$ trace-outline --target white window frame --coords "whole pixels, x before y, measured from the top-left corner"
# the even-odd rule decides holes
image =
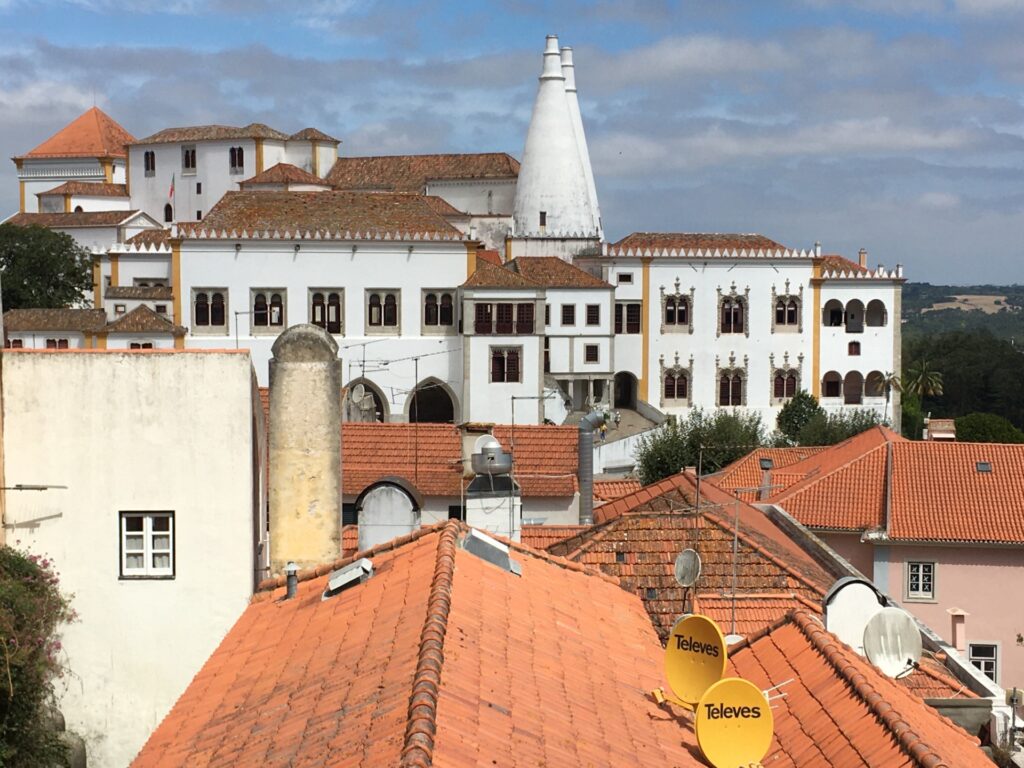
[[[919,561],[915,560],[906,563],[905,599],[909,601],[921,601],[934,602],[936,598],[936,563],[932,561]],[[929,570],[930,591],[926,591],[921,587]],[[916,577],[919,587],[915,590],[912,585]]]
[[[984,675],[988,677],[998,684],[1000,676],[1000,644],[996,642],[976,642],[968,644],[968,657],[970,662]],[[993,657],[979,657],[978,660],[986,663],[991,662],[993,669],[993,673],[990,677],[983,667],[977,664],[975,658],[975,647],[991,647],[993,650]]]
[[[278,335],[287,328],[288,305],[287,288],[250,288],[249,317],[250,334],[254,336],[267,335]],[[266,297],[267,305],[267,315],[268,321],[267,325],[255,325],[255,299],[260,293]],[[273,322],[273,309],[271,302],[274,294],[279,294],[281,298],[281,315],[280,322]]]
[[[618,272],[616,275],[616,283],[622,285],[632,285],[634,282],[633,276],[633,272]]]
[[[583,365],[601,365],[601,345],[594,343],[585,343],[583,346]],[[596,352],[596,360],[587,360],[587,354],[588,348],[593,348]]]
[[[121,579],[173,579],[175,575],[175,516],[173,511],[146,512],[138,511],[121,511],[118,516],[120,561],[119,572]],[[143,554],[143,565],[139,567],[131,567],[128,563],[129,554]],[[143,524],[141,532],[127,530],[127,521],[141,519]],[[153,558],[157,555],[168,555],[169,566],[154,566]],[[166,548],[156,548],[155,538],[167,535],[170,545]],[[168,521],[167,531],[155,530],[153,524],[156,519]],[[142,548],[129,547],[129,537],[142,539]]]
[[[195,144],[181,145],[181,165],[182,175],[196,175],[198,166],[198,156]],[[194,160],[192,166],[188,167],[186,164],[186,160],[190,151],[192,152]]]
[[[329,302],[329,298],[331,294],[338,294],[339,300],[339,332],[330,334],[337,336],[344,336],[346,331],[345,314],[345,289],[338,287],[324,288],[309,288],[307,294],[307,299],[308,323],[322,327],[327,331],[327,313],[330,307]],[[324,308],[325,314],[324,325],[322,326],[315,322],[313,301],[314,295],[319,293],[324,295]]]
[[[189,309],[190,313],[191,331],[192,335],[225,335],[229,333],[230,321],[230,297],[227,287],[196,287],[192,289]],[[212,315],[212,298],[215,293],[221,293],[224,298],[224,325],[196,325],[196,296],[201,293],[206,293],[208,300],[208,306]]]
[[[400,288],[366,288],[364,294],[363,311],[364,335],[381,335],[386,336],[401,335],[402,321],[402,293]],[[396,314],[396,325],[383,325],[384,308],[388,294],[393,294],[395,298]],[[379,294],[381,301],[381,325],[370,325],[370,299],[373,294]]]
[[[524,362],[523,347],[514,345],[497,345],[488,347],[488,383],[493,384],[519,384],[523,383],[525,377],[523,368]],[[503,378],[499,382],[493,379],[492,361],[496,352],[500,352],[506,360],[504,368]],[[518,356],[518,378],[510,381],[508,377],[507,366],[507,353],[515,351]]]

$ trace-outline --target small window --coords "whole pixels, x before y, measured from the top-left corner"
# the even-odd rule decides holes
[[[196,221],[200,221],[202,218],[202,211],[197,209],[195,217]]]
[[[588,344],[584,346],[584,359],[586,363],[599,363],[599,346],[596,344]]]
[[[575,312],[576,308],[574,304],[563,304],[561,307],[561,322],[562,326],[575,326]]]
[[[367,326],[375,333],[396,333],[399,325],[399,295],[397,291],[374,290],[367,293]]]
[[[907,563],[907,585],[906,600],[932,600],[935,596],[935,587],[935,562],[922,562],[912,561]]]
[[[976,471],[980,473],[991,473],[993,470],[992,463],[987,461],[980,461],[976,463]]]
[[[617,273],[616,278],[618,284],[633,284],[633,273],[629,272],[621,273]]]
[[[521,348],[491,347],[491,383],[497,383],[521,382]]]
[[[196,149],[194,145],[190,146],[182,147],[182,170],[186,173],[195,173],[197,168],[196,155]]]
[[[475,316],[474,321],[474,333],[485,335],[493,334],[493,308],[491,304],[487,303],[476,303],[474,307]]]
[[[162,315],[167,315],[167,304],[155,304],[155,313]]]
[[[153,342],[131,342],[128,349],[135,350],[153,349],[154,347]]]
[[[515,333],[518,334],[528,335],[534,333],[534,304],[524,302],[516,305]]]
[[[45,345],[46,349],[69,349],[69,344],[68,339],[64,338],[57,339],[46,339]]]
[[[196,194],[201,196],[202,192],[202,183],[197,181],[196,186]]]
[[[861,353],[861,346],[860,342],[853,341],[848,343],[848,354],[851,356],[859,356]]]
[[[254,332],[258,332],[258,329],[274,329],[281,328],[285,323],[285,306],[284,299],[285,293],[284,289],[254,291],[252,295],[251,314]]]
[[[642,311],[640,303],[618,303],[615,308],[614,332],[617,334],[640,334],[642,325],[641,320]]]
[[[222,333],[227,330],[226,291],[206,289],[198,289],[193,295],[193,330],[200,332],[217,332]]]
[[[969,659],[979,670],[994,682],[998,682],[998,647],[994,644],[975,644],[969,644]]]
[[[546,211],[540,211],[539,216],[539,226],[542,228],[546,227],[547,215]]]
[[[147,513],[137,512],[120,512],[120,543],[121,553],[120,574],[122,578],[173,578],[175,561],[174,544],[174,515],[170,512]]]
[[[151,177],[155,175],[156,164],[155,159],[155,151],[144,151],[144,175],[147,177]]]
[[[328,333],[339,336],[342,332],[342,289],[325,289],[312,292],[310,296],[310,323],[325,329]]]
[[[173,206],[169,203],[164,205],[164,223],[171,223],[173,220]]]
[[[84,211],[83,207],[81,205],[77,205],[76,207],[75,205],[74,212],[77,213],[83,213]]]
[[[586,307],[586,322],[587,326],[596,326],[600,325],[600,305],[596,304],[588,304]]]
[[[510,303],[500,303],[496,305],[496,333],[508,335],[513,333],[514,325],[514,305]]]
[[[358,512],[357,505],[353,502],[346,502],[342,504],[342,526],[357,525],[358,523]]]
[[[545,326],[550,326],[551,322],[550,315],[551,317],[550,308],[550,304],[545,304],[544,316],[544,320]]]
[[[8,342],[5,346],[12,349],[23,349],[23,339],[13,339]]]
[[[462,520],[466,520],[465,507],[461,505],[448,505],[448,519]]]
[[[625,557],[625,552],[621,551],[616,551],[616,563],[625,563],[626,558]]]
[[[118,316],[126,314],[126,304],[114,304],[114,313]]]
[[[244,172],[244,151],[242,147],[232,147],[229,151],[229,169],[231,174],[240,174]]]

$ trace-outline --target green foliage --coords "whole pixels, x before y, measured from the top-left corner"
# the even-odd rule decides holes
[[[641,440],[636,455],[638,477],[643,484],[648,484],[677,473],[687,466],[700,466],[703,474],[714,472],[765,443],[765,434],[759,415],[717,410],[707,414],[699,408],[692,410],[683,422],[671,416],[660,429]]]
[[[924,413],[922,409],[920,398],[913,394],[905,394],[901,401],[901,434],[908,439],[915,440],[921,439],[924,426]]]
[[[92,256],[68,235],[40,227],[25,227],[3,224],[0,228],[0,275],[2,279],[2,300],[4,310],[28,308],[59,308],[80,304],[92,286]]]
[[[805,391],[801,390],[781,408],[777,418],[777,426],[779,430],[789,441],[796,442],[800,433],[812,418],[823,412],[814,396]]]
[[[9,547],[0,547],[0,712],[0,765],[31,768],[66,764],[66,750],[57,733],[48,722],[45,707],[52,699],[53,681],[63,673],[60,661],[61,644],[56,632],[60,624],[74,619],[68,600],[60,591],[57,577],[49,560],[33,555],[27,556]]]
[[[852,410],[827,413],[820,409],[813,415],[798,433],[796,441],[799,445],[808,446],[832,445],[854,436],[880,423],[878,415],[872,410]]]
[[[931,362],[924,357],[910,364],[906,370],[902,379],[902,387],[905,392],[922,397],[938,397],[942,395],[943,389],[942,373],[934,368]]]
[[[1003,417],[994,414],[980,413],[972,413],[955,420],[956,428],[956,440],[963,442],[1024,443],[1024,433]]]

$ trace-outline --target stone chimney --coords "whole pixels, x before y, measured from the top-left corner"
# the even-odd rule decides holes
[[[565,88],[570,114],[573,124],[578,151],[587,184],[588,200],[595,229],[598,237],[603,237],[603,231],[596,189],[579,103],[576,83],[572,47],[562,47],[560,51],[562,72],[565,79]]]
[[[859,263],[860,267],[865,268],[867,267],[867,260],[868,254],[866,249],[861,248],[858,253],[859,259]]]
[[[564,236],[597,237],[595,218],[591,212],[587,181],[581,160],[567,94],[557,36],[548,35],[543,58],[543,67],[525,146],[514,199],[513,232],[514,237],[560,237]]]
[[[341,555],[341,404],[342,370],[337,343],[324,329],[309,324],[290,327],[273,344],[270,366],[269,490],[270,542],[270,566],[272,574],[281,574],[290,560],[302,568],[334,560]]]

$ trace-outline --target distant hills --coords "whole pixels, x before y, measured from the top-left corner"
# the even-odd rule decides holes
[[[955,331],[985,330],[997,337],[1024,344],[1024,284],[956,286],[909,282],[904,285],[902,298],[903,330],[904,337]]]

